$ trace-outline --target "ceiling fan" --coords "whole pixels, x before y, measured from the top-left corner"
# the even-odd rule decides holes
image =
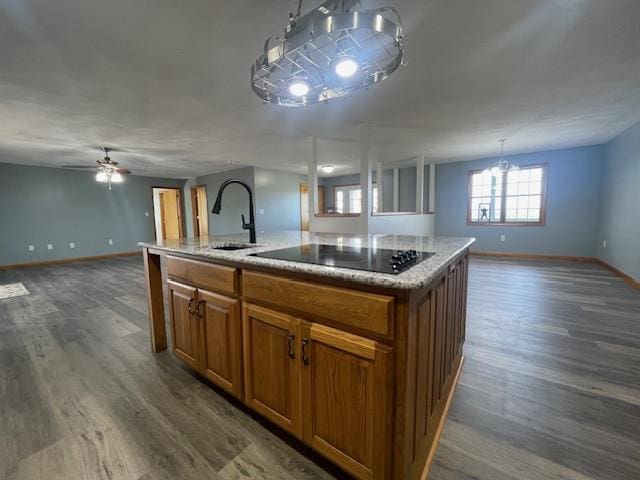
[[[96,161],[97,166],[73,165],[64,166],[63,168],[78,169],[92,169],[96,168],[98,170],[95,178],[98,183],[108,183],[108,189],[111,190],[111,183],[121,183],[123,180],[123,175],[127,175],[132,174],[130,170],[117,167],[118,162],[112,160],[109,156],[109,152],[114,151],[118,151],[108,147],[102,146],[98,148],[103,151],[105,155],[104,158]]]

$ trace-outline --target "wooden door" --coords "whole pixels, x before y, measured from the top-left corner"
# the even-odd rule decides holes
[[[296,436],[302,439],[301,402],[301,386],[299,361],[300,349],[300,321],[287,315],[257,306],[243,304],[243,315],[244,366],[245,378],[245,398],[247,404],[272,422]]]
[[[326,213],[325,204],[325,191],[324,186],[319,185],[318,188],[318,213],[322,214]]]
[[[167,280],[168,285],[170,305],[171,328],[173,345],[173,351],[176,357],[183,361],[192,368],[198,370],[200,362],[200,351],[198,325],[198,318],[195,311],[196,305],[196,288],[181,284],[171,280]]]
[[[310,213],[309,208],[309,204],[308,185],[301,182],[300,187],[300,200],[301,222],[301,231],[309,231],[309,219]]]
[[[198,314],[200,318],[200,348],[202,353],[200,369],[201,373],[214,383],[228,392],[240,398],[242,393],[241,335],[240,301],[199,289],[198,294]]]
[[[201,186],[192,187],[191,191],[192,207],[193,228],[194,236],[205,237],[209,235],[208,230],[208,214],[209,216],[206,192],[206,186],[200,185]]]
[[[392,379],[391,349],[374,341],[321,325],[302,322],[302,358],[304,442],[358,478],[367,479],[390,478]]]
[[[180,224],[178,199],[179,193],[175,190],[167,190],[159,194],[161,207],[161,216],[163,228],[163,237],[167,240],[180,238]]]

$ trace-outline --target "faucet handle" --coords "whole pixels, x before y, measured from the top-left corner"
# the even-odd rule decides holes
[[[242,220],[242,228],[244,229],[248,229],[253,228],[254,224],[252,223],[246,223],[246,220],[244,214],[241,214]]]

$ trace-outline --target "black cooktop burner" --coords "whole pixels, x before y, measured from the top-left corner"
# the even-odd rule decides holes
[[[328,245],[311,244],[301,246],[251,254],[252,256],[289,261],[347,268],[383,273],[398,274],[434,255],[434,252],[418,252],[414,250],[407,250],[403,251],[390,249]]]

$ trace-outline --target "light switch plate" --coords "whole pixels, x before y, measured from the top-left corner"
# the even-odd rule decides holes
[[[113,239],[108,239],[108,243],[109,245],[113,245],[114,243]]]
[[[145,217],[149,217],[149,212],[147,212],[149,211],[145,212]]]
[[[28,251],[32,251],[31,252],[35,250],[35,249],[34,245],[28,245]]]
[[[506,235],[502,234],[504,235],[500,235],[500,241],[503,242],[506,240]]]
[[[259,212],[260,215],[264,215],[265,212],[264,209],[260,209]]]
[[[71,249],[75,249],[75,244],[74,242],[70,242],[69,244],[69,248]]]
[[[49,243],[48,245],[47,243],[47,249],[49,250],[53,250],[53,244]]]

